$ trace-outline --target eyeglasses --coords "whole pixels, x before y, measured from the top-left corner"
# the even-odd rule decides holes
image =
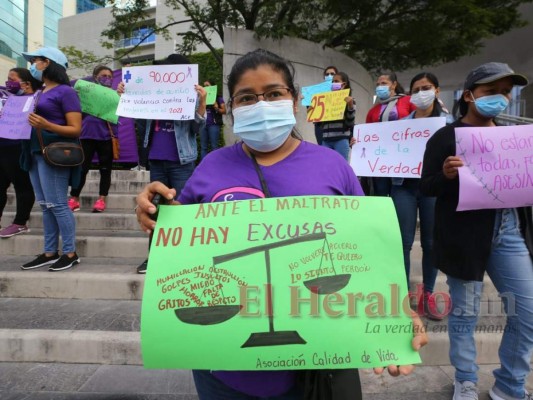
[[[432,85],[425,85],[412,90],[411,93],[411,94],[415,94],[421,91],[426,91],[430,90],[435,87]]]
[[[334,73],[326,73],[324,74],[325,78],[327,76],[333,76],[336,74]]]
[[[245,93],[237,95],[231,98],[231,101],[234,107],[256,104],[259,100],[259,96],[263,96],[264,100],[269,102],[272,101],[284,100],[290,96],[292,92],[290,88],[284,87],[270,89],[262,93]]]

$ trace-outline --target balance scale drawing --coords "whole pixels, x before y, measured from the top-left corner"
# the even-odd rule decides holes
[[[322,255],[319,268],[321,268],[325,250],[329,253],[333,275],[325,275],[302,282],[308,290],[319,295],[334,293],[346,287],[350,280],[352,274],[336,274],[325,233],[317,233],[297,237],[269,244],[256,246],[224,255],[213,257],[213,263],[215,267],[225,262],[245,257],[252,254],[264,252],[267,287],[266,299],[268,307],[268,331],[252,333],[241,348],[252,347],[297,344],[307,344],[296,330],[286,331],[276,331],[274,327],[274,313],[272,299],[271,279],[272,275],[270,253],[273,249],[284,247],[303,242],[323,240]],[[175,309],[176,317],[182,322],[195,325],[210,325],[222,323],[236,316],[242,308],[242,305],[218,305]]]

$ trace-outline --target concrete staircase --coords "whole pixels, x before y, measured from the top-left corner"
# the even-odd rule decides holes
[[[134,212],[135,196],[148,180],[148,172],[114,171],[107,210],[99,215],[91,213],[98,189],[98,171],[90,171],[82,196],[81,210],[75,213],[77,228],[77,251],[82,260],[81,264],[65,272],[51,273],[46,270],[21,271],[19,266],[42,251],[42,225],[40,209],[36,206],[30,220],[31,233],[0,240],[0,368],[23,369],[25,365],[71,365],[72,371],[84,367],[115,369],[115,373],[132,382],[131,389],[144,378],[152,385],[164,376],[173,379],[180,378],[183,385],[173,392],[168,389],[145,393],[158,394],[155,398],[166,398],[163,394],[175,393],[173,399],[196,399],[190,373],[183,371],[143,371],[140,344],[140,313],[144,276],[136,274],[135,268],[146,258],[148,240],[145,233],[139,230]],[[483,314],[477,338],[480,364],[498,364],[497,349],[505,321],[495,288],[487,281],[482,309]],[[431,343],[421,351],[425,366],[449,366],[446,322],[427,322]],[[420,247],[413,249],[412,284],[421,282]],[[8,204],[1,222],[4,226],[11,222],[14,214],[14,193],[8,195]],[[448,292],[444,277],[439,274],[436,291]],[[0,399],[5,387],[0,376]]]

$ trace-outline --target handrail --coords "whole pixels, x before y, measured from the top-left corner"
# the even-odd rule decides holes
[[[505,114],[501,114],[496,117],[496,122],[502,125],[520,125],[533,124],[533,118],[523,117]]]

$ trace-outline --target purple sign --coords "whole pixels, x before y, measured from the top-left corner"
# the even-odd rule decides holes
[[[459,199],[457,211],[481,209],[512,208],[533,205],[533,125],[523,125],[519,126],[507,126],[484,128],[455,128],[457,154],[463,161],[465,165],[459,169]]]
[[[34,96],[9,96],[6,101],[2,109],[0,119],[0,137],[14,140],[25,139],[29,139],[31,135],[31,126],[28,121],[28,116],[33,110]]]

